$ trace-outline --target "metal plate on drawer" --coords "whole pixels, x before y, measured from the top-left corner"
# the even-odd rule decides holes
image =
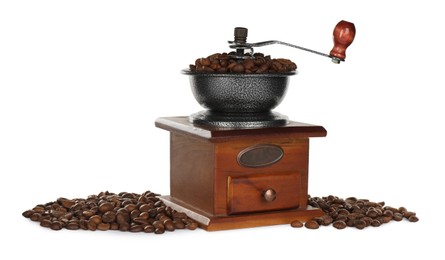
[[[261,144],[257,145],[249,146],[238,153],[237,160],[241,166],[254,168],[268,166],[273,164],[279,161],[283,157],[284,153],[283,149],[279,146],[270,144]]]

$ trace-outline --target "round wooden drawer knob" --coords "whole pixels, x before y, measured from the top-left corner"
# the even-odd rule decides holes
[[[266,201],[271,202],[275,200],[276,198],[276,192],[275,190],[270,188],[265,191],[264,190],[263,196]]]

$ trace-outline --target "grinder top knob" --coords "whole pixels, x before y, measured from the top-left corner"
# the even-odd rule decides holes
[[[333,34],[334,46],[329,55],[327,54],[316,51],[306,48],[276,40],[253,43],[247,43],[247,39],[248,29],[243,27],[236,27],[234,31],[234,41],[229,41],[229,47],[237,50],[235,58],[240,59],[245,59],[244,50],[249,48],[252,58],[253,56],[253,47],[259,47],[267,45],[275,44],[279,44],[299,49],[323,56],[331,58],[334,63],[338,64],[342,61],[345,61],[346,54],[345,53],[348,46],[353,42],[355,35],[355,28],[354,24],[343,20],[338,23],[334,29]]]

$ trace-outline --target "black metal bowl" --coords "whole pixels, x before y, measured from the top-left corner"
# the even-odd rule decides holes
[[[195,98],[201,106],[214,112],[231,113],[262,113],[270,111],[280,104],[286,93],[288,85],[289,77],[296,74],[296,72],[260,74],[241,74],[229,73],[225,74],[192,72],[189,70],[183,70],[182,73],[189,76],[190,83],[193,94]]]

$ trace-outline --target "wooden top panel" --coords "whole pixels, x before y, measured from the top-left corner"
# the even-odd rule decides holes
[[[292,121],[291,121],[285,126],[266,128],[247,128],[242,129],[234,128],[215,128],[193,124],[189,122],[188,117],[184,116],[179,117],[161,117],[155,120],[155,125],[156,127],[167,130],[171,132],[179,133],[215,142],[224,141],[228,139],[247,137],[257,137],[267,135],[290,135],[301,138],[314,137],[323,137],[327,135],[327,131],[321,126],[314,125]]]

